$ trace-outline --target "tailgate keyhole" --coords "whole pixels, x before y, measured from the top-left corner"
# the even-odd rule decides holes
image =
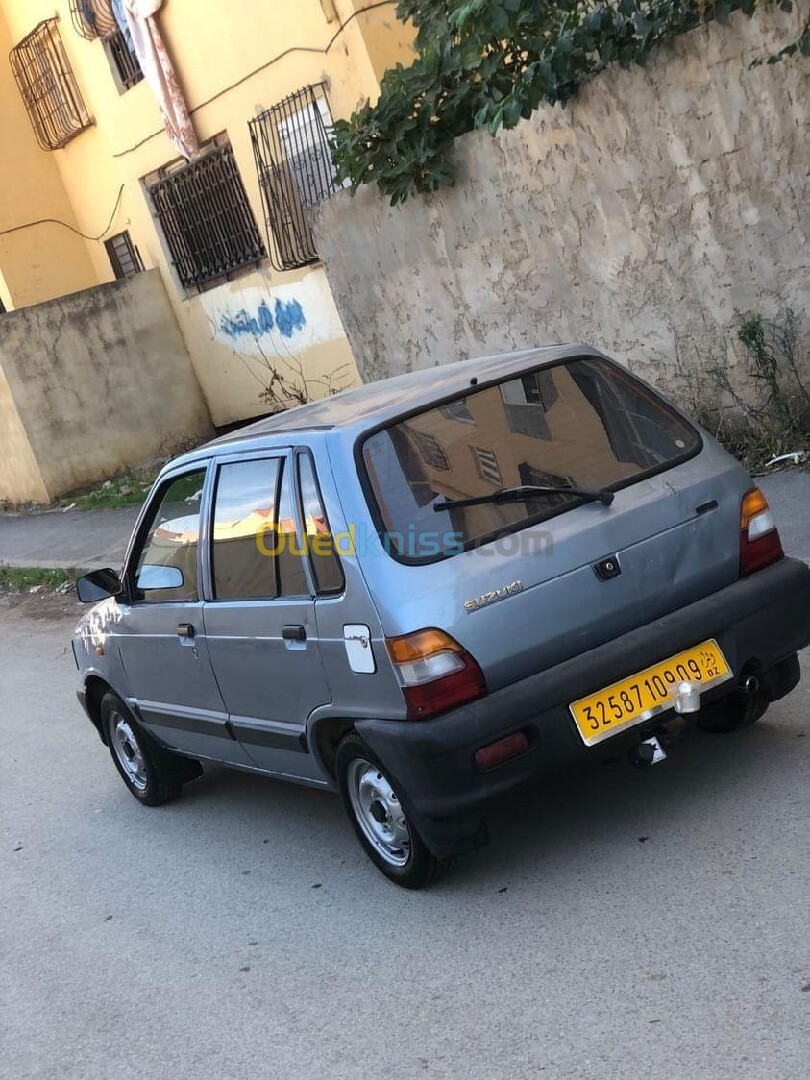
[[[600,580],[605,581],[618,577],[621,573],[621,569],[617,553],[606,557],[600,560],[593,565],[594,572]]]

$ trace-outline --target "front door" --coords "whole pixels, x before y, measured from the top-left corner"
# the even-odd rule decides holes
[[[117,641],[130,689],[130,700],[149,731],[168,746],[195,756],[209,757],[237,764],[249,764],[249,759],[229,730],[225,706],[211,668],[205,632],[199,582],[199,548],[200,516],[207,469],[198,468],[173,475],[157,490],[145,514],[126,571],[130,601],[121,601]]]
[[[312,570],[303,553],[303,512],[294,480],[295,454],[282,454],[221,462],[215,478],[211,532],[211,601],[205,604],[204,623],[212,665],[230,717],[231,728],[257,766],[267,771],[307,780],[324,781],[323,774],[308,749],[305,736],[308,715],[331,699],[322,664],[315,613],[315,587]]]

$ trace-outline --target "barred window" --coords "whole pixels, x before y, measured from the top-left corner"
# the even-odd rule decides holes
[[[124,231],[105,241],[105,247],[116,279],[118,280],[133,276],[143,271],[143,265],[138,251],[134,244],[128,231]]]
[[[39,144],[44,150],[55,150],[63,147],[91,123],[81,94],[67,57],[58,29],[58,16],[43,21],[10,52],[10,63]]]
[[[295,269],[318,261],[313,235],[307,221],[306,212],[336,191],[330,145],[332,120],[322,84],[301,89],[258,116],[249,123],[264,207],[271,262],[277,270]]]
[[[117,83],[121,92],[130,89],[143,80],[144,76],[138,60],[134,53],[130,51],[123,33],[119,29],[104,38],[104,45]]]
[[[70,0],[70,10],[74,27],[79,34],[87,40],[94,40],[99,37],[105,37],[115,32],[118,28],[117,22],[111,6],[111,0]]]
[[[74,27],[79,35],[88,40],[102,39],[117,84],[120,92],[124,92],[137,84],[144,77],[137,58],[128,46],[126,37],[119,25],[114,13],[111,0],[70,0],[71,15]]]
[[[195,161],[165,168],[154,181],[147,177],[146,183],[179,278],[185,287],[202,287],[251,264],[258,265],[266,256],[266,250],[239,174],[230,142],[221,136],[203,157]]]

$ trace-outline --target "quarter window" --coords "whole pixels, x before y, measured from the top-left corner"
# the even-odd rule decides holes
[[[343,574],[335,549],[335,542],[327,515],[319,492],[312,462],[308,454],[300,454],[298,458],[300,490],[307,537],[306,545],[318,593],[328,593],[340,591],[343,587]]]
[[[197,552],[199,537],[201,502],[206,470],[199,470],[174,479],[165,487],[154,512],[136,565],[135,584],[140,599],[150,603],[169,602],[193,602],[198,600]]]

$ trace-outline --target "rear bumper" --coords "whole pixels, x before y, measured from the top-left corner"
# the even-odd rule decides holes
[[[392,775],[428,845],[439,855],[482,842],[481,805],[509,790],[578,762],[615,754],[617,746],[638,741],[644,725],[622,732],[590,749],[584,746],[568,709],[569,703],[706,639],[716,638],[736,676],[705,696],[708,701],[734,689],[742,669],[752,664],[765,671],[810,643],[810,569],[802,562],[789,558],[605,644],[428,722],[361,720],[356,723],[357,730]],[[473,764],[476,750],[521,729],[530,735],[530,751],[484,774]],[[647,726],[659,726],[662,718],[658,717]]]

